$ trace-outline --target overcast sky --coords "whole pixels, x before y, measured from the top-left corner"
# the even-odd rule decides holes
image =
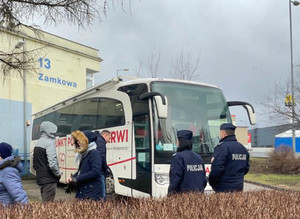
[[[85,30],[80,30],[76,27],[67,27],[62,25],[55,28],[48,27],[44,30],[68,39],[90,46],[99,50],[99,56],[104,60],[101,64],[101,71],[96,78],[97,83],[103,82],[115,76],[117,69],[129,68],[130,72],[118,72],[122,75],[136,76],[140,59],[144,63],[148,61],[152,51],[160,54],[160,72],[169,72],[172,59],[175,59],[183,48],[195,57],[200,57],[199,68],[202,82],[213,84],[222,88],[227,99],[245,101],[252,103],[258,112],[257,119],[258,127],[262,127],[270,124],[263,113],[264,110],[260,107],[262,101],[271,94],[274,89],[274,84],[279,81],[290,80],[289,7],[289,0],[189,0],[185,1],[175,0],[131,0],[131,10],[125,4],[125,13],[115,0],[115,6],[110,8],[106,17],[102,15],[102,22],[97,22]],[[292,6],[294,64],[300,64],[300,7]],[[247,124],[245,115],[240,115],[240,110],[231,112],[237,115],[237,122],[241,125]],[[299,72],[299,68],[295,68],[295,73]]]

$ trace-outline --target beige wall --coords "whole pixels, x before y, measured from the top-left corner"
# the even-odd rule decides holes
[[[236,137],[238,141],[242,144],[246,146],[248,145],[248,127],[241,126],[237,126],[235,132]],[[232,115],[231,118],[232,118],[232,122],[236,127],[236,115]]]
[[[235,131],[235,134],[237,138],[237,139],[240,143],[244,145],[248,145],[248,128],[246,127],[240,127],[238,125]]]
[[[19,40],[25,39],[25,46],[26,50],[35,50],[32,56],[34,63],[35,71],[26,72],[27,78],[27,102],[32,104],[32,113],[34,113],[82,90],[86,89],[86,73],[88,69],[99,73],[101,60],[98,56],[98,50],[44,32],[41,32],[41,37],[37,37],[31,31],[24,29],[19,29],[23,33],[9,32],[1,30],[0,49],[8,52],[15,51],[21,51],[23,48],[19,50],[13,48]],[[23,81],[19,73],[15,72],[10,77],[6,77],[3,84],[3,75],[0,73],[0,79],[2,84],[0,87],[0,98],[18,101],[23,101]],[[41,67],[41,60],[43,61]]]

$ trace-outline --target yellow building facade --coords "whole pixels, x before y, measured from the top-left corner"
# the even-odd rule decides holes
[[[29,57],[20,57],[33,63],[34,68],[26,71],[13,71],[8,75],[4,77],[3,72],[0,72],[0,137],[0,142],[6,142],[11,144],[15,149],[19,149],[21,157],[24,152],[23,142],[25,138],[23,135],[24,121],[28,121],[27,132],[27,145],[29,145],[31,134],[31,126],[28,124],[32,122],[31,114],[39,111],[81,91],[93,85],[94,74],[100,71],[100,64],[102,60],[98,54],[98,50],[54,35],[41,31],[37,34],[29,29],[23,28],[11,31],[1,27],[0,32],[0,50],[7,53],[29,51]],[[24,120],[24,101],[26,104],[26,120]],[[24,83],[26,88],[24,91]]]

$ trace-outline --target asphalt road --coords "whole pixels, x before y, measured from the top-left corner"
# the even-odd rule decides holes
[[[259,157],[263,158],[264,157],[269,157],[269,154],[275,149],[273,148],[261,148],[263,147],[258,148],[252,147],[250,151],[249,152],[251,157],[255,157],[259,158]]]
[[[24,189],[25,189],[30,200],[34,202],[39,202],[43,201],[41,199],[39,187],[36,183],[36,181],[32,179],[27,179],[22,181]],[[72,194],[66,194],[65,191],[65,185],[59,184],[57,188],[56,200],[69,199],[73,199],[75,195],[74,191]],[[257,190],[270,189],[265,187],[264,187],[249,183],[245,183],[244,186],[244,192],[252,191]]]

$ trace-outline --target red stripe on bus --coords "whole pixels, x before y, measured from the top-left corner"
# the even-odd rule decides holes
[[[108,165],[108,166],[112,166],[115,165],[129,161],[136,159],[136,157],[134,157],[121,161],[109,164]],[[59,167],[60,169],[71,170],[78,170],[75,168],[69,168]]]
[[[77,170],[77,168],[69,168],[59,167],[60,169],[71,170]]]
[[[119,161],[114,163],[108,164],[108,166],[112,166],[115,165],[129,161],[136,159],[136,157],[134,157],[121,161]]]

